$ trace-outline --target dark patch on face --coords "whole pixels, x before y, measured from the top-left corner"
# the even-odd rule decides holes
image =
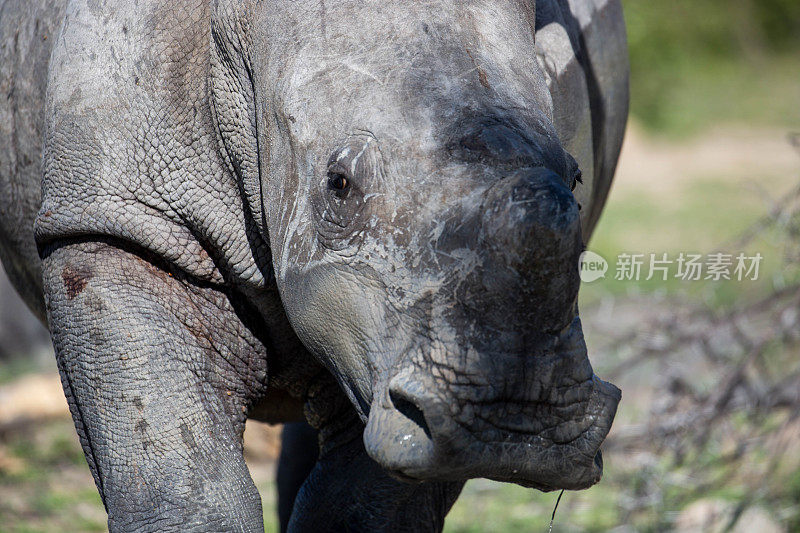
[[[526,138],[524,134],[513,127],[494,120],[486,120],[481,123],[466,130],[465,134],[459,139],[458,148],[466,152],[461,156],[468,160],[473,158],[495,166],[499,165],[516,168],[541,165],[545,162],[543,154],[538,150],[536,143]]]
[[[459,120],[455,120],[443,127],[438,134],[440,141],[446,148],[441,154],[441,165],[455,161],[483,165],[489,170],[501,172],[506,175],[511,171],[527,167],[545,167],[563,177],[566,183],[571,183],[575,172],[568,167],[568,156],[557,140],[519,116],[515,116],[501,109],[494,109],[488,112],[465,110]],[[491,171],[488,176],[498,176]]]
[[[66,265],[62,272],[62,278],[67,296],[70,300],[74,298],[83,291],[92,277],[92,273],[88,269]]]

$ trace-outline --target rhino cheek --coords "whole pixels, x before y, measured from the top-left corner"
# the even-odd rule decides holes
[[[375,379],[376,367],[383,365],[374,359],[381,350],[375,348],[384,328],[383,323],[384,311],[380,304],[383,300],[380,294],[375,293],[373,287],[355,274],[336,268],[328,263],[305,269],[294,268],[287,271],[281,294],[290,320],[299,337],[309,350],[317,356],[342,385],[356,408],[366,415],[372,399],[372,384]]]

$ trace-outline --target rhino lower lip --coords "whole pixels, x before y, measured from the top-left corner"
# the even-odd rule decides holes
[[[591,381],[592,393],[585,401],[585,407],[568,416],[563,434],[543,436],[542,432],[524,424],[511,424],[500,415],[487,426],[465,427],[451,417],[445,404],[418,397],[421,387],[408,373],[399,375],[390,385],[393,395],[387,392],[384,398],[374,404],[363,436],[368,453],[396,479],[406,482],[435,481],[461,481],[477,477],[512,483],[544,491],[587,488],[599,481],[602,475],[602,459],[598,449],[611,425],[620,396],[617,388],[594,377]],[[424,418],[409,416],[409,404],[418,405],[410,414],[424,411]],[[531,414],[528,420],[535,421],[541,417]],[[581,426],[579,434],[575,433],[575,423]]]

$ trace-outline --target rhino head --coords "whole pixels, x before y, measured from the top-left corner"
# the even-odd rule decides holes
[[[332,372],[366,424],[364,440],[369,456],[398,477],[417,480],[463,480],[480,476],[547,490],[585,488],[599,481],[603,469],[599,448],[612,424],[620,391],[595,377],[589,362],[577,310],[579,256],[583,248],[579,207],[572,193],[581,176],[577,163],[564,149],[553,125],[551,96],[534,54],[533,9],[511,0],[500,2],[365,2],[330,2],[321,16],[315,3],[262,3],[249,16],[248,71],[252,85],[253,135],[258,162],[240,156],[241,173],[259,167],[251,205],[270,241],[275,278],[285,310],[299,338]]]

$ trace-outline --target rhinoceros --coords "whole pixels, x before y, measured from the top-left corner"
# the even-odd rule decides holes
[[[466,479],[487,478],[544,490],[589,488],[602,473],[600,447],[610,429],[621,392],[593,374],[577,308],[579,258],[603,208],[619,154],[628,108],[628,66],[622,9],[618,0],[138,0],[1,0],[0,22],[0,257],[20,293],[51,331],[66,399],[113,531],[254,531],[263,529],[261,501],[243,458],[242,435],[247,418],[277,423],[307,421],[316,431],[287,431],[283,454],[298,494],[283,491],[284,527],[294,531],[439,531]]]

